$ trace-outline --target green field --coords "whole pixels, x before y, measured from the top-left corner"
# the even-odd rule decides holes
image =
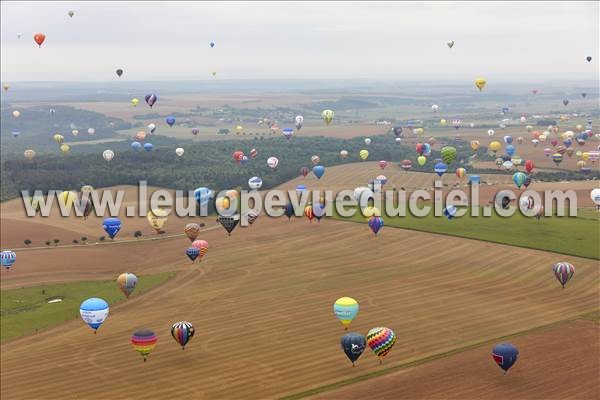
[[[82,282],[66,283],[36,286],[11,290],[4,290],[0,293],[1,297],[0,308],[0,341],[3,342],[40,331],[57,325],[73,318],[80,318],[79,307],[82,301],[91,297],[99,297],[107,301],[111,306],[116,303],[125,299],[115,281],[84,281]],[[137,286],[130,299],[163,283],[175,275],[173,271],[153,275],[139,276]],[[47,304],[50,299],[62,298],[62,302]]]
[[[433,217],[433,210],[428,216],[420,218],[411,215],[407,209],[407,217],[383,217],[385,225],[383,229],[384,236],[386,227],[394,227],[480,240],[559,253],[587,258],[600,259],[600,224],[597,211],[593,209],[583,209],[579,208],[577,217],[543,217],[539,222],[534,218],[525,217],[518,210],[512,217],[506,218],[501,217],[492,211],[492,217],[482,217],[483,211],[478,218],[467,215],[449,220],[444,217]],[[365,223],[363,217],[358,213],[350,218],[342,218],[336,213],[333,218],[348,221]]]

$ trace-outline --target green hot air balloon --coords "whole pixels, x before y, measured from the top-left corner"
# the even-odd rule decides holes
[[[452,163],[456,158],[457,152],[456,148],[451,146],[446,146],[441,149],[441,156],[444,163],[448,165]]]

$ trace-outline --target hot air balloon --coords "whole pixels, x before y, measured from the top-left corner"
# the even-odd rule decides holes
[[[591,62],[592,58],[591,56],[587,56],[586,59],[588,62]]]
[[[2,86],[5,92],[9,90],[8,89],[10,88],[10,86],[8,83],[4,83]]]
[[[149,94],[145,96],[145,100],[148,105],[152,108],[155,103],[156,103],[157,99],[157,95],[155,94]]]
[[[15,262],[16,260],[16,253],[13,251],[7,250],[3,250],[0,254],[0,260],[2,267],[3,267],[7,270],[9,270]]]
[[[153,147],[152,143],[144,143],[143,148],[148,152],[152,151]]]
[[[64,141],[64,136],[58,133],[53,136],[53,140],[59,145],[63,143]]]
[[[455,148],[451,146],[446,146],[441,149],[441,156],[443,161],[447,164],[451,164],[456,158],[457,152],[456,148]]]
[[[269,168],[274,169],[276,169],[278,165],[279,161],[278,158],[274,157],[269,157],[267,160],[267,164]]]
[[[282,131],[282,133],[286,139],[290,139],[293,135],[294,133],[294,129],[292,128],[283,128]]]
[[[287,203],[284,209],[284,216],[285,214],[288,218],[288,220],[291,220],[291,216],[295,216],[294,208],[292,203]]]
[[[561,284],[564,290],[565,286],[572,277],[575,271],[574,266],[567,262],[559,262],[553,265],[553,271],[556,278]]]
[[[400,126],[395,126],[392,128],[392,132],[396,138],[401,138],[403,135],[403,128]]]
[[[35,151],[31,149],[28,149],[24,151],[24,155],[26,159],[31,160],[35,157],[36,153]]]
[[[238,135],[244,132],[244,128],[240,125],[237,125],[235,128],[236,134],[238,134]]]
[[[183,156],[183,155],[185,151],[184,149],[179,147],[180,148],[176,148],[175,151],[176,155],[179,157]]]
[[[74,15],[74,11],[70,10],[69,12],[68,10],[68,16],[72,18]]]
[[[480,90],[478,91],[482,91],[486,84],[486,80],[485,79],[480,77],[475,80],[475,86]]]
[[[109,313],[109,307],[108,303],[104,300],[99,298],[89,298],[81,303],[80,308],[80,313],[81,317],[86,324],[96,332],[106,319]]]
[[[434,103],[431,107],[432,112],[437,112],[439,108],[439,106],[435,104]]]
[[[154,332],[148,329],[141,329],[134,332],[131,338],[131,342],[134,348],[143,358],[145,363],[148,356],[152,351],[155,347],[158,340]]]
[[[199,129],[197,128],[192,128],[191,133],[195,136],[199,134]]]
[[[73,204],[77,199],[77,195],[75,192],[71,191],[62,191],[57,197],[58,200],[60,204],[61,205],[66,208],[69,209],[71,208]]]
[[[473,151],[476,151],[480,146],[480,142],[477,140],[473,140],[470,142],[470,146]]]
[[[166,118],[166,122],[171,128],[174,125],[176,120],[175,119],[173,116],[169,116]]]
[[[198,236],[201,229],[200,225],[195,223],[190,223],[185,225],[184,232],[189,239],[193,242],[197,237]]]
[[[231,233],[235,228],[239,222],[239,215],[235,215],[237,216],[220,216],[217,218],[217,222],[219,222],[225,229],[230,237]]]
[[[462,125],[462,121],[459,119],[453,119],[452,122],[453,126],[457,131]]]
[[[440,121],[440,125],[442,126],[446,126],[447,124],[447,120],[445,119],[441,119]]]
[[[591,200],[595,203],[597,207],[600,207],[600,188],[595,188],[590,192],[590,196]]]
[[[359,311],[359,303],[354,299],[350,297],[341,297],[334,302],[333,309],[335,316],[341,321],[346,331],[350,324],[357,315]]]
[[[122,223],[120,219],[115,217],[110,217],[103,220],[103,228],[110,238],[113,239],[117,235],[120,230],[122,226]]]
[[[347,150],[341,150],[340,153],[340,157],[343,159],[347,158],[349,153],[348,152]]]
[[[361,150],[360,149],[359,156],[363,161],[367,159],[369,155],[369,151],[365,149]]]
[[[194,191],[194,195],[196,200],[201,207],[203,207],[207,205],[209,201],[213,198],[214,192],[209,189],[205,187],[199,187]]]
[[[242,151],[236,151],[232,153],[232,157],[233,159],[236,163],[240,163],[243,158],[244,154]]]
[[[508,156],[512,156],[514,155],[516,150],[514,146],[512,145],[507,145],[505,148],[506,153]]]
[[[138,151],[141,150],[142,146],[142,144],[137,141],[135,141],[131,143],[131,146],[134,151]]]
[[[64,143],[60,145],[59,149],[63,155],[69,153],[70,151],[70,146],[67,144]]]
[[[440,162],[440,163],[435,164],[434,168],[434,172],[439,176],[441,177],[446,171],[447,173],[448,168],[447,164],[443,163]]]
[[[161,209],[151,209],[147,214],[147,219],[151,227],[155,229],[157,233],[160,233],[162,229],[166,223],[168,219],[169,212],[165,210]]]
[[[182,348],[184,351],[185,346],[194,335],[195,330],[192,324],[186,321],[181,321],[173,324],[171,330],[171,335],[175,340]]]
[[[521,172],[516,172],[515,174],[514,172],[512,179],[516,186],[520,189],[527,177],[525,173]]]
[[[498,365],[501,368],[506,372],[512,367],[517,360],[519,352],[516,347],[509,343],[502,343],[495,346],[492,351],[492,356],[494,360]]]
[[[139,103],[139,99],[135,98],[133,98],[131,99],[131,103],[135,108]]]
[[[319,163],[320,161],[320,157],[318,155],[314,155],[311,157],[311,161],[313,165],[315,165]]]
[[[41,49],[41,46],[45,40],[46,38],[45,34],[41,33],[35,33],[33,37],[36,43]]]
[[[500,142],[496,141],[492,141],[488,146],[488,149],[494,153],[492,154],[496,154],[496,153],[502,146]]]
[[[295,126],[297,130],[299,130],[303,127],[302,126],[304,119],[304,117],[300,115],[299,115],[295,117],[295,122],[296,122]]]
[[[443,211],[443,215],[449,220],[453,219],[456,215],[458,211],[458,209],[453,205],[448,205]]]
[[[111,150],[105,150],[102,154],[103,159],[108,162],[110,162],[114,157],[114,152]]]
[[[200,253],[200,251],[198,248],[194,247],[190,247],[186,249],[186,254],[191,261],[194,262],[198,257]]]
[[[563,105],[566,106],[569,104],[569,100],[568,99],[564,99],[563,101]]]
[[[380,359],[380,364],[386,355],[390,352],[394,345],[396,341],[396,336],[394,332],[390,329],[385,327],[377,327],[370,330],[367,334],[367,343],[376,356]]]
[[[215,45],[215,43],[214,42],[210,42],[209,44],[212,49]]]
[[[307,205],[304,210],[304,214],[309,220],[311,223],[314,218],[315,217],[312,205]]]
[[[207,253],[209,246],[207,241],[203,240],[194,240],[192,244],[192,247],[196,248],[199,250],[199,254],[200,262],[202,259]]]
[[[365,337],[357,333],[346,333],[341,339],[341,345],[342,349],[348,358],[352,363],[353,366],[363,352],[366,346],[366,341]]]
[[[71,132],[73,136],[76,136],[74,137],[78,136],[79,132],[77,129],[73,129]]]
[[[370,228],[375,235],[379,234],[378,233],[384,225],[384,223],[383,219],[379,216],[374,215],[369,218],[368,223],[369,228]]]
[[[251,190],[256,190],[261,188],[263,183],[262,179],[260,177],[254,176],[248,180],[248,186],[249,186]]]
[[[324,166],[320,165],[317,165],[313,167],[313,173],[319,180],[324,174],[325,170]]]
[[[117,280],[117,284],[124,295],[128,298],[135,288],[138,280],[137,276],[132,273],[127,272],[120,274]]]
[[[422,156],[417,157],[417,161],[418,165],[422,167],[423,166],[426,164],[427,159],[426,157],[421,155]]]
[[[123,73],[123,70],[122,69],[118,69],[115,71],[118,77],[121,77]]]
[[[508,144],[512,144],[513,142],[513,137],[509,135],[507,135],[503,137],[504,142]]]
[[[384,160],[380,160],[378,163],[379,167],[383,170],[387,167],[388,163],[388,162]]]
[[[369,138],[365,138],[364,141],[367,146],[371,144],[372,140]]]
[[[559,153],[555,153],[552,155],[552,159],[554,163],[558,166],[561,163],[563,159],[563,155]]]
[[[326,109],[321,113],[322,118],[326,124],[327,125],[329,125],[332,121],[334,117],[334,113],[332,110]]]
[[[459,178],[463,178],[465,176],[466,172],[465,168],[457,168],[455,172],[457,177]]]

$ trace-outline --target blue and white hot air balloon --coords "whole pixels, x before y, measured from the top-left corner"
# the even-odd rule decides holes
[[[262,179],[260,177],[254,176],[248,180],[248,185],[252,190],[256,190],[261,188],[263,183]]]
[[[90,328],[94,329],[94,333],[96,333],[97,329],[101,326],[106,319],[108,315],[109,311],[109,307],[108,303],[104,300],[99,298],[90,298],[81,303],[80,309],[80,315],[83,320]]]
[[[284,128],[282,131],[283,134],[286,139],[290,139],[292,137],[294,133],[294,129],[292,128]]]
[[[13,251],[7,250],[5,250],[0,253],[0,259],[2,267],[3,267],[8,270],[15,263],[16,259],[16,253]]]
[[[435,173],[437,173],[440,177],[448,170],[448,166],[444,163],[440,162],[436,164],[435,163],[434,169]]]
[[[122,226],[122,222],[119,218],[111,217],[110,218],[106,218],[103,222],[103,228],[110,238],[113,239],[117,234],[120,230]]]
[[[204,206],[208,204],[209,201],[213,198],[214,192],[211,190],[205,187],[199,187],[194,191],[194,195],[196,200],[200,206]]]

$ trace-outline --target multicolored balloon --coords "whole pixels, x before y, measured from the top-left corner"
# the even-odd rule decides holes
[[[119,288],[126,297],[128,298],[135,288],[137,283],[138,279],[136,275],[132,273],[126,272],[118,276],[117,283]]]
[[[131,343],[134,348],[143,358],[145,363],[148,355],[152,352],[155,347],[158,340],[154,332],[148,329],[141,329],[134,332],[131,338]]]
[[[354,299],[350,297],[343,297],[336,300],[333,306],[333,310],[335,315],[340,321],[343,325],[346,331],[350,324],[357,315],[359,311],[359,303]]]
[[[149,94],[145,96],[145,100],[148,105],[152,108],[155,103],[156,103],[157,99],[157,95],[155,94]]]
[[[182,348],[184,351],[185,346],[194,335],[195,329],[192,324],[186,321],[180,321],[173,324],[171,330],[171,335],[175,340]]]
[[[199,254],[200,262],[202,259],[207,253],[209,246],[207,241],[203,240],[196,240],[192,242],[192,247],[196,248],[199,250]]]
[[[553,271],[556,278],[561,284],[563,288],[567,284],[574,274],[575,270],[574,266],[572,264],[565,262],[559,262],[553,265]]]
[[[384,225],[384,221],[382,217],[373,215],[369,218],[368,223],[369,228],[370,228],[375,235],[377,235]]]
[[[376,356],[380,359],[380,364],[386,355],[390,352],[394,345],[396,341],[396,336],[394,332],[390,329],[385,327],[377,327],[370,330],[369,331],[366,337],[367,343]]]

